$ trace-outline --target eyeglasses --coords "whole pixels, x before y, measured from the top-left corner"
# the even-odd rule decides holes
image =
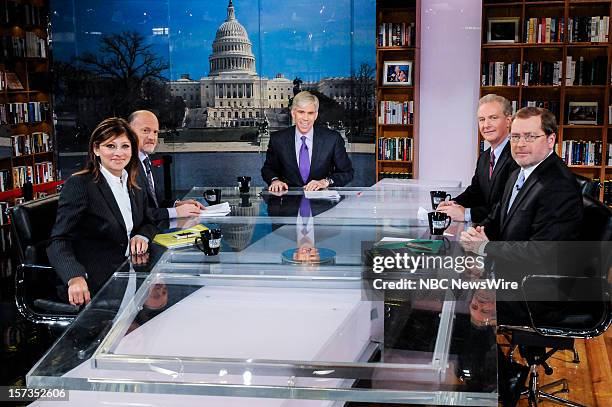
[[[544,136],[546,136],[546,134],[541,134],[539,135],[531,133],[528,133],[524,134],[511,134],[510,137],[510,141],[517,144],[522,137],[526,142],[530,143],[534,142],[537,138]]]

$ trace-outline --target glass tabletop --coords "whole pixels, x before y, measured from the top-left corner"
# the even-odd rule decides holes
[[[333,188],[319,191],[304,191],[300,188],[291,188],[280,193],[273,193],[262,187],[251,187],[248,192],[241,192],[238,187],[194,187],[182,199],[196,199],[205,205],[227,202],[231,209],[229,216],[242,218],[251,217],[296,217],[304,208],[305,199],[307,202],[310,215],[320,218],[326,218],[331,222],[341,219],[353,219],[365,224],[376,224],[383,218],[390,219],[417,220],[419,209],[425,213],[432,210],[430,191],[442,189],[426,183],[414,183],[404,184],[381,183],[371,187],[358,188],[354,187]],[[444,192],[454,196],[463,191],[457,186],[444,187]]]
[[[224,264],[213,273],[189,274],[155,272],[151,274],[116,273],[28,375],[28,386],[59,387],[75,390],[94,390],[193,395],[233,396],[335,401],[396,402],[419,404],[497,406],[495,329],[493,325],[482,324],[470,305],[484,296],[477,292],[421,291],[402,296],[384,292],[374,297],[364,289],[361,269],[357,267],[322,266],[309,272],[286,273],[288,267],[269,265],[261,274],[251,265]]]

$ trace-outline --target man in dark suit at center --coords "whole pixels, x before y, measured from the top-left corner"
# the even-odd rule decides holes
[[[441,202],[438,207],[439,211],[445,212],[455,221],[482,222],[502,196],[505,185],[511,172],[517,168],[517,164],[511,156],[509,138],[508,138],[512,113],[511,103],[504,97],[493,94],[487,94],[479,100],[477,116],[480,135],[491,145],[479,157],[474,175],[470,184],[465,191],[449,202]]]
[[[323,189],[332,186],[344,186],[352,180],[354,172],[351,162],[344,146],[344,142],[339,133],[326,128],[314,125],[318,115],[319,102],[317,97],[306,91],[302,91],[294,97],[291,112],[295,126],[273,133],[270,138],[265,162],[261,170],[262,177],[269,186],[269,191],[276,192],[286,190],[290,187],[302,187],[308,191]]]

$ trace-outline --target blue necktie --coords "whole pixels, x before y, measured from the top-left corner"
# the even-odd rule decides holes
[[[522,168],[512,190],[512,193],[509,201],[507,213],[510,209],[511,208],[516,197],[521,188],[522,188],[525,181],[525,174]]]
[[[302,144],[300,148],[299,155],[299,168],[302,179],[305,184],[308,179],[310,172],[310,160],[308,150],[306,143],[306,136],[301,136]]]

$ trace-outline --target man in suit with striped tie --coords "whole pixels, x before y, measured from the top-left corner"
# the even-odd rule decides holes
[[[493,94],[488,94],[481,98],[479,102],[477,116],[480,135],[491,145],[479,157],[474,175],[470,184],[465,191],[449,202],[441,202],[437,210],[448,214],[454,221],[477,222],[482,222],[501,198],[506,183],[511,172],[518,167],[511,155],[509,139],[509,131],[512,113],[511,103],[504,97]]]
[[[152,112],[145,110],[140,110],[132,113],[128,119],[129,124],[136,133],[138,137],[139,145],[139,157],[141,164],[139,168],[138,184],[142,187],[146,188],[148,200],[148,206],[152,216],[155,221],[167,221],[170,219],[181,218],[193,216],[199,216],[200,212],[204,207],[202,204],[194,200],[176,201],[174,207],[168,208],[161,207],[161,197],[156,187],[149,156],[154,152],[158,142],[159,124],[157,117]]]
[[[473,227],[462,233],[461,238],[467,248],[481,254],[490,254],[486,244],[489,240],[512,241],[514,244],[494,245],[495,253],[490,253],[497,258],[504,258],[516,261],[517,255],[525,251],[528,241],[562,241],[573,240],[577,238],[583,210],[581,194],[574,175],[554,151],[557,127],[555,116],[547,110],[535,107],[525,107],[517,112],[512,123],[510,139],[512,155],[519,166],[510,176],[500,200],[481,226]]]
[[[574,254],[563,252],[567,247],[553,242],[576,240],[583,215],[582,198],[575,177],[554,151],[557,127],[555,116],[547,110],[535,107],[525,107],[517,112],[512,123],[510,138],[512,156],[520,167],[511,174],[504,190],[502,198],[481,226],[473,227],[462,233],[460,240],[465,250],[486,256],[491,276],[520,283],[523,277],[533,274],[557,274],[576,273],[577,270],[568,269],[565,263]],[[498,347],[498,388],[503,406],[515,406],[527,379],[528,367],[511,362]],[[528,310],[520,289],[496,291],[497,325],[530,326],[531,321]],[[564,307],[561,303],[544,301],[537,304],[531,302],[530,307],[540,315],[563,315]]]

